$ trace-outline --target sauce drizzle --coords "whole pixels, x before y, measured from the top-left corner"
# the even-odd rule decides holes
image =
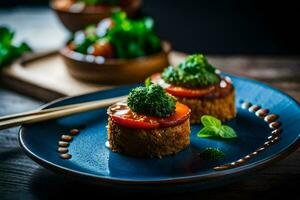
[[[69,134],[62,134],[58,143],[58,145],[57,152],[60,153],[59,157],[63,159],[71,159],[72,157],[72,155],[68,153],[69,151],[68,146],[69,148],[70,143],[76,135],[78,135],[80,131],[77,129],[71,129],[69,132]]]
[[[214,167],[213,169],[218,171],[225,170],[241,166],[241,165],[255,157],[260,153],[264,151],[267,148],[276,143],[280,140],[281,132],[282,134],[282,129],[278,128],[282,125],[280,121],[274,121],[279,118],[278,117],[277,115],[273,114],[266,115],[270,111],[266,109],[260,109],[260,106],[256,105],[253,105],[249,102],[242,102],[241,107],[242,109],[246,109],[250,112],[255,113],[256,116],[264,119],[264,121],[268,123],[270,128],[275,130],[271,131],[271,135],[267,138],[266,142],[253,152],[234,162]]]

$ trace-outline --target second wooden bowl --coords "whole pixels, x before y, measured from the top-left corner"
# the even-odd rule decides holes
[[[158,53],[151,55],[143,57],[132,59],[112,59],[106,60],[102,57],[96,57],[92,55],[84,55],[80,53],[73,51],[66,47],[60,50],[60,53],[65,63],[70,74],[77,79],[89,82],[93,82],[107,84],[126,84],[131,83],[142,82],[153,73],[162,71],[165,67],[169,66],[168,55],[171,49],[171,45],[166,42],[162,42],[162,51]]]
[[[80,30],[91,24],[97,24],[100,20],[111,16],[112,13],[116,10],[122,10],[127,13],[128,16],[132,17],[136,15],[136,14],[140,8],[142,3],[142,0],[130,0],[128,5],[123,7],[115,7],[107,8],[107,9],[100,12],[99,11],[81,12],[73,12],[65,10],[59,9],[55,6],[55,1],[59,1],[57,0],[52,0],[50,4],[50,6],[55,12],[63,24],[69,31],[74,32],[78,30]]]

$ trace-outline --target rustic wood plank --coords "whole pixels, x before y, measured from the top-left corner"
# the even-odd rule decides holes
[[[31,196],[30,191],[30,178],[33,172],[40,167],[26,156],[24,154],[18,144],[18,138],[17,136],[18,128],[9,129],[0,131],[0,199],[18,199],[23,198]],[[10,114],[23,111],[34,109],[39,107],[42,103],[26,97],[1,89],[0,90],[0,115]]]

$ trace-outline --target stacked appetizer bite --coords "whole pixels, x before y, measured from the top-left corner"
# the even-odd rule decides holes
[[[108,108],[108,140],[112,151],[118,152],[129,155],[141,157],[158,157],[160,158],[167,155],[175,154],[187,147],[190,143],[190,123],[189,119],[190,115],[190,109],[183,104],[177,102],[175,98],[164,91],[159,85],[149,83],[144,87],[137,87],[131,91],[126,102],[120,102]]]
[[[230,79],[227,77],[222,77],[212,65],[207,60],[202,54],[198,55],[192,55],[188,57],[176,67],[171,66],[165,69],[162,73],[155,74],[151,76],[151,81],[160,85],[169,93],[176,97],[178,101],[188,106],[192,110],[191,119],[191,123],[200,123],[200,119],[202,115],[211,115],[223,121],[228,120],[235,117],[236,113],[235,104],[235,91]]]

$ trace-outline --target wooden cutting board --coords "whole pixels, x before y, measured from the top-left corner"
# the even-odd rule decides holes
[[[0,79],[1,84],[24,94],[37,98],[44,101],[50,101],[61,97],[78,95],[110,88],[116,86],[110,85],[105,85],[93,84],[79,81],[70,76],[66,69],[62,59],[59,55],[57,51],[43,53],[26,55],[21,59],[17,61],[9,67],[5,68],[2,73]],[[209,61],[223,71],[229,73],[240,76],[244,76],[256,79],[269,83],[283,89],[294,87],[299,87],[298,82],[296,86],[290,75],[296,80],[300,79],[300,71],[298,70],[300,59],[293,57],[277,57],[237,56],[208,56]],[[175,65],[182,61],[187,54],[176,52],[172,52],[170,55],[170,63]],[[285,84],[287,79],[290,84]]]
[[[61,97],[78,95],[105,89],[116,87],[116,85],[104,85],[88,83],[77,80],[70,76],[61,57],[56,50],[52,52],[50,52],[35,54],[30,54],[17,61],[9,67],[4,69],[1,75],[1,84],[17,91],[44,101],[50,101]],[[172,53],[170,56],[171,60],[176,63],[176,60],[179,60],[185,56],[179,53]]]

